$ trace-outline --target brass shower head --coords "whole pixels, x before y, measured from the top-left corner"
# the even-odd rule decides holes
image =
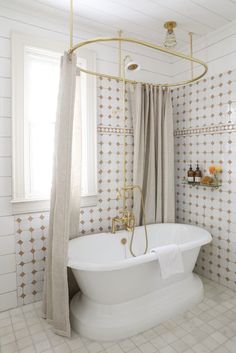
[[[129,59],[126,65],[125,66],[126,70],[131,71],[135,71],[139,70],[141,66],[128,55],[126,58],[127,59]]]

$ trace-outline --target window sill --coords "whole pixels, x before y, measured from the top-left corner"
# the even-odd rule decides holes
[[[32,199],[28,200],[24,199],[25,200],[13,200],[11,201],[12,205],[12,209],[13,215],[32,213],[39,212],[48,212],[50,208],[50,200],[46,200],[36,199],[32,200]],[[97,205],[97,195],[89,195],[87,196],[82,196],[81,202],[81,206],[82,208],[87,207],[93,207]]]

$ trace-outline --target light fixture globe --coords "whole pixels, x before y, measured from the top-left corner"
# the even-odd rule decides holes
[[[168,21],[164,24],[164,28],[167,29],[166,37],[164,42],[164,46],[168,48],[170,48],[175,47],[177,43],[176,38],[174,31],[174,28],[176,28],[177,24],[175,21]]]

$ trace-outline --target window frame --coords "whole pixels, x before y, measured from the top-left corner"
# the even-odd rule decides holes
[[[65,42],[58,42],[54,40],[39,38],[35,36],[13,33],[12,36],[12,145],[13,149],[12,162],[12,204],[13,214],[48,211],[50,207],[50,200],[44,198],[30,199],[26,199],[25,180],[28,177],[25,172],[25,148],[24,144],[27,137],[24,132],[26,123],[24,111],[24,74],[24,57],[25,47],[29,47],[57,53],[63,53],[68,44]],[[88,126],[88,137],[87,141],[88,151],[87,151],[89,163],[88,169],[89,183],[89,193],[81,198],[81,207],[88,207],[97,205],[97,115],[96,92],[96,78],[90,75],[86,75],[87,101],[86,109],[88,118],[87,122]],[[92,71],[96,71],[96,54],[92,51],[81,49],[79,53],[79,57],[82,61],[86,60],[87,68]]]

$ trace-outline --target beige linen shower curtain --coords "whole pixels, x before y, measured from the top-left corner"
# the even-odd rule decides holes
[[[69,294],[67,265],[68,251],[68,240],[78,235],[79,227],[81,164],[81,115],[79,112],[79,95],[76,87],[79,83],[79,78],[76,74],[76,55],[69,55],[65,53],[61,61],[61,70],[55,133],[55,142],[53,168],[53,175],[50,206],[50,219],[48,239],[48,251],[45,275],[43,301],[43,315],[53,326],[56,333],[70,337],[69,304]],[[70,287],[74,281],[69,281]]]
[[[174,178],[174,149],[173,126],[173,116],[172,109],[171,94],[168,89],[147,84],[137,84],[134,91],[130,90],[131,96],[131,109],[133,121],[134,135],[134,154],[133,177],[133,183],[142,187],[144,197],[147,223],[168,222],[175,222],[175,201]],[[134,191],[134,211],[137,225],[142,225],[143,219],[140,195]]]

